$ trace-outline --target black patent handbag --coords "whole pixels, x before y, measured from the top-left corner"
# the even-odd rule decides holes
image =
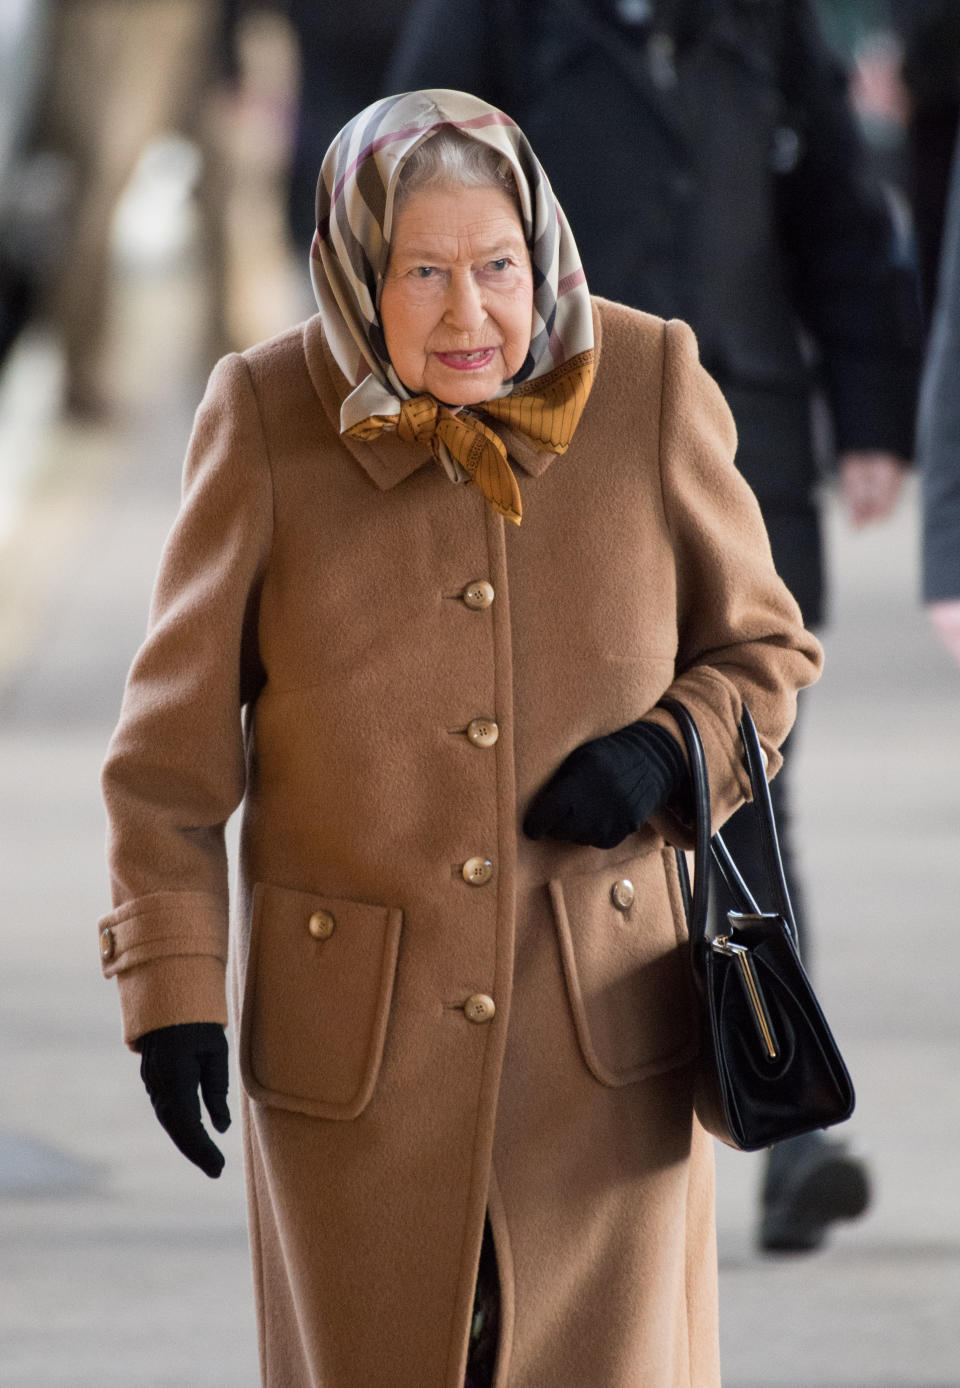
[[[660,704],[678,723],[687,749],[696,836],[692,890],[685,853],[676,850],[680,883],[689,929],[690,958],[700,1015],[700,1046],[695,1089],[695,1110],[700,1123],[718,1139],[742,1151],[758,1150],[785,1139],[847,1120],[854,1109],[855,1095],[849,1072],[800,960],[796,927],[785,878],[759,739],[750,712],[743,706],[740,730],[761,843],[767,890],[776,910],[762,912],[719,834],[711,834],[709,784],[702,742],[694,719],[684,704],[667,697]],[[719,936],[707,935],[710,859],[715,862],[738,909],[727,913],[727,930]]]

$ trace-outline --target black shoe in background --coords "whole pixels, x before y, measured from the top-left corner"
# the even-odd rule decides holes
[[[811,1252],[821,1248],[831,1223],[860,1217],[870,1205],[871,1191],[869,1171],[863,1159],[853,1154],[845,1143],[818,1131],[779,1143],[770,1150],[763,1189],[758,1244],[762,1252],[792,1253]]]

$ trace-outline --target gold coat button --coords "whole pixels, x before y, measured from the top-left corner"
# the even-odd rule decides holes
[[[635,898],[635,890],[631,881],[626,878],[617,880],[611,889],[611,899],[615,908],[623,912],[628,911]]]
[[[493,746],[499,738],[499,728],[497,723],[490,719],[478,718],[471,721],[467,728],[467,737],[473,745],[479,748],[488,748]]]
[[[478,993],[469,997],[464,1005],[464,1011],[467,1019],[474,1023],[480,1024],[488,1022],[494,1017],[496,1010],[495,1002],[489,995]]]
[[[105,962],[113,959],[116,951],[116,943],[113,929],[106,927],[101,931],[100,938],[100,951],[101,957]]]
[[[475,580],[468,585],[462,595],[462,600],[467,607],[473,610],[481,610],[490,606],[494,600],[494,590],[491,584],[485,580]]]
[[[468,859],[462,866],[461,873],[465,882],[472,886],[480,886],[489,882],[493,874],[493,863],[488,859],[479,856]]]
[[[335,918],[327,911],[321,910],[312,914],[308,921],[308,930],[313,938],[320,941],[325,941],[331,937],[335,929]]]

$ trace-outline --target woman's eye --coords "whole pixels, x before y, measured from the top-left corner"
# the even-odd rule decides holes
[[[503,271],[509,266],[510,262],[509,257],[502,257],[490,262],[491,268],[496,271]]]
[[[436,275],[436,268],[431,266],[417,266],[414,271],[414,277],[418,279],[427,279]]]

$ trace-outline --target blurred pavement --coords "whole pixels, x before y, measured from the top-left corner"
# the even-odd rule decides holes
[[[23,345],[0,399],[0,472],[28,475],[0,518],[0,706],[3,968],[0,974],[0,1383],[5,1388],[256,1388],[257,1366],[237,1127],[221,1139],[229,1161],[223,1179],[212,1183],[179,1157],[155,1122],[131,1056],[121,1047],[115,990],[100,979],[95,922],[108,905],[98,771],[130,659],[141,638],[158,550],[176,509],[182,452],[203,381],[192,365],[199,336],[192,269],[187,260],[129,276],[114,329],[114,370],[121,406],[111,427],[70,428],[50,417],[51,350],[39,337]],[[831,512],[835,615],[827,637],[828,673],[810,701],[800,754],[800,812],[821,995],[855,1077],[860,1103],[849,1131],[871,1156],[877,1185],[876,1206],[864,1220],[838,1230],[824,1253],[762,1260],[752,1248],[759,1158],[723,1151],[718,1156],[725,1388],[958,1388],[960,1380],[960,1216],[956,1176],[960,1129],[957,1065],[960,869],[960,673],[939,649],[917,605],[913,498],[892,522],[871,533],[853,536]]]

